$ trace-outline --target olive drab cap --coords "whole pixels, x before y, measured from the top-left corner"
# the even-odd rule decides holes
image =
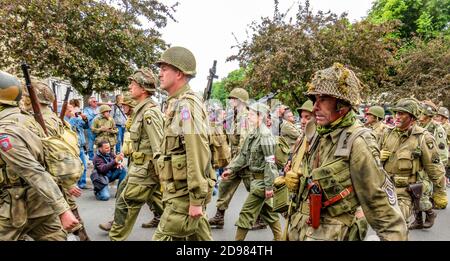
[[[264,115],[268,113],[270,110],[269,106],[263,103],[257,102],[255,102],[249,106],[249,109]]]
[[[136,100],[132,99],[132,97],[129,93],[125,93],[123,96],[123,100],[121,104],[123,105],[127,105],[133,108],[137,106],[137,104],[138,104]]]
[[[111,107],[108,105],[101,105],[99,109],[99,112],[102,113],[106,112],[107,111],[111,111]]]
[[[432,116],[436,115],[438,111],[437,112],[437,107],[432,101],[426,100],[421,102],[422,113],[427,116]]]
[[[394,112],[394,113],[398,111],[406,112],[413,116],[413,117],[417,119],[421,114],[420,102],[417,99],[413,98],[403,98],[398,101],[397,101],[396,105],[390,110]]]
[[[308,99],[308,100],[304,102],[300,108],[297,108],[298,113],[302,114],[300,112],[304,110],[312,113],[313,111],[313,103],[312,101]]]
[[[14,76],[3,71],[0,71],[0,104],[4,104],[14,106],[18,106],[22,96],[22,90],[20,81]]]
[[[135,71],[132,75],[128,77],[128,80],[132,80],[136,82],[141,85],[144,89],[150,92],[152,92],[156,91],[156,86],[158,82],[157,78],[155,76],[151,70],[147,68],[142,68],[140,69]]]
[[[449,110],[448,109],[444,107],[440,107],[437,114],[444,117],[448,119],[450,116]]]
[[[234,98],[238,99],[242,102],[247,103],[249,99],[249,95],[247,91],[245,89],[241,88],[234,88],[230,93],[228,97],[229,98]]]
[[[55,96],[53,92],[48,85],[44,81],[36,79],[31,79],[31,83],[34,88],[36,92],[36,95],[38,99],[39,103],[48,105],[52,104],[55,99]]]
[[[176,46],[168,49],[163,53],[161,57],[156,64],[159,66],[164,63],[171,65],[177,68],[185,74],[195,78],[196,72],[196,60],[192,52],[187,49],[183,47]]]
[[[312,77],[311,82],[307,84],[308,88],[306,95],[314,101],[316,95],[328,95],[347,102],[356,110],[361,102],[360,93],[362,89],[362,84],[353,71],[345,67],[339,63],[334,63],[332,67],[317,71]]]
[[[373,106],[371,107],[370,107],[367,113],[368,114],[370,114],[376,116],[377,118],[384,119],[385,113],[384,108],[380,106]]]

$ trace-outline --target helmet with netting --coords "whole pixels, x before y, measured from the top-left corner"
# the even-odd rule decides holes
[[[174,66],[185,74],[195,78],[196,72],[196,60],[192,52],[187,49],[183,47],[176,46],[168,49],[163,53],[160,59],[156,63],[158,66],[164,63]]]
[[[3,71],[0,71],[0,104],[4,104],[14,106],[19,106],[19,101],[21,100],[22,94],[21,84],[19,80],[14,76]]]
[[[353,71],[345,67],[339,63],[334,63],[332,67],[317,71],[313,76],[311,82],[307,84],[308,88],[306,94],[311,100],[315,101],[315,95],[328,95],[344,101],[350,104],[353,109],[357,110],[358,106],[361,102],[360,93],[362,89],[362,84]]]
[[[448,109],[444,107],[440,107],[437,114],[444,117],[448,119],[450,115],[448,114],[450,114]]]
[[[238,99],[242,102],[247,103],[249,99],[249,95],[247,91],[245,89],[241,88],[234,88],[230,93],[228,97],[229,98],[234,98]]]
[[[132,98],[131,94],[127,93],[124,93],[123,98],[123,100],[121,104],[124,105],[125,105],[129,106],[133,108],[137,106],[138,102]]]
[[[108,105],[101,105],[99,109],[99,112],[102,113],[106,112],[107,111],[111,111],[111,107]]]
[[[150,92],[155,92],[156,90],[156,86],[158,81],[156,77],[150,69],[146,68],[142,68],[132,73],[134,74],[130,76],[129,75],[128,80],[132,80],[136,82],[140,85],[146,90]]]
[[[393,108],[390,110],[394,112],[394,113],[399,111],[408,113],[417,119],[421,114],[421,110],[420,103],[417,99],[413,98],[403,98],[398,101],[397,102]]]
[[[39,103],[48,105],[52,104],[55,99],[55,96],[53,92],[49,86],[44,81],[36,79],[32,79],[31,82],[32,86],[33,86],[37,96]]]
[[[426,115],[431,117],[437,114],[438,113],[438,109],[436,105],[431,101],[430,100],[426,100],[421,102],[422,114]]]
[[[367,113],[368,114],[370,114],[377,117],[377,118],[384,119],[385,113],[384,108],[380,106],[373,106],[371,107],[370,107]]]

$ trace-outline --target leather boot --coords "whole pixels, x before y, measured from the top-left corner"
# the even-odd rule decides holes
[[[262,220],[260,216],[259,215],[256,221],[251,230],[267,229],[267,225]]]
[[[142,226],[144,228],[156,228],[158,225],[160,221],[161,215],[158,213],[154,212],[154,216],[152,220],[151,221],[147,223],[143,223]]]
[[[213,228],[222,229],[224,225],[224,218],[225,210],[223,210],[217,209],[215,216],[208,221],[210,225]]]
[[[242,227],[237,227],[237,229],[235,239],[237,241],[244,241],[248,232],[248,229],[240,228]]]
[[[75,216],[79,221],[82,225],[78,230],[71,232],[75,235],[79,237],[80,241],[90,241],[90,239],[88,235],[87,234],[85,227],[81,218],[79,214],[78,209],[71,210]]]
[[[108,221],[108,222],[101,224],[99,224],[99,227],[100,229],[105,231],[108,232],[110,231],[113,223],[113,221]]]
[[[409,227],[410,230],[418,229],[422,229],[423,227],[423,220],[422,213],[421,211],[417,211],[415,215],[415,219],[414,221]]]
[[[271,229],[274,236],[274,241],[281,241],[282,239],[282,232],[281,223],[278,221],[275,222],[269,225]]]
[[[426,217],[425,221],[423,225],[423,228],[427,228],[427,229],[432,227],[434,223],[434,221],[437,216],[437,214],[431,209],[426,211],[425,210]]]

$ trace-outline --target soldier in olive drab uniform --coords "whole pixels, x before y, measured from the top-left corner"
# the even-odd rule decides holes
[[[44,161],[43,148],[39,137],[24,126],[24,117],[18,107],[22,92],[18,79],[11,75],[0,71],[0,169],[0,240],[18,240],[27,235],[36,240],[66,240],[67,234],[63,229],[70,230],[78,225],[78,221],[72,213],[60,190],[50,174],[43,167]]]
[[[43,81],[33,79],[31,83],[35,89],[40,106],[40,110],[43,117],[47,132],[49,137],[60,135],[64,134],[64,129],[65,125],[70,130],[70,126],[67,122],[63,122],[49,107],[54,101],[55,97],[49,86]],[[64,179],[59,179],[63,176],[54,177],[56,182],[59,186],[64,195],[66,200],[74,214],[80,222],[80,225],[71,232],[80,238],[80,241],[90,241],[84,226],[76,203],[74,197],[78,197],[81,196],[82,190],[76,185],[79,178],[79,175],[64,175]]]
[[[366,118],[367,120],[365,124],[365,127],[372,129],[373,133],[377,140],[377,143],[383,133],[385,128],[389,128],[385,123],[384,125],[383,121],[385,114],[383,107],[379,106],[371,106],[366,114]]]
[[[252,176],[250,191],[244,204],[240,212],[238,221],[236,223],[237,229],[235,238],[238,242],[244,240],[248,232],[251,228],[259,214],[264,222],[268,224],[272,230],[274,236],[274,240],[281,240],[281,227],[278,214],[272,211],[273,204],[270,199],[273,197],[273,182],[278,173],[277,167],[275,163],[275,151],[276,141],[270,130],[266,127],[265,122],[270,108],[264,104],[256,103],[250,106],[249,117],[250,124],[254,127],[245,140],[240,152],[226,168],[222,176],[225,180],[239,171],[244,168],[248,168]]]
[[[412,98],[405,98],[399,100],[391,110],[395,113],[395,129],[386,129],[380,140],[380,158],[383,163],[385,169],[394,182],[399,201],[399,206],[406,221],[409,222],[413,209],[414,197],[408,192],[413,184],[418,183],[423,183],[423,190],[432,189],[434,195],[441,195],[446,197],[444,174],[443,164],[440,161],[434,138],[427,131],[416,124],[416,120],[419,117],[421,109],[418,101]],[[420,209],[415,209],[415,221],[410,225],[410,229],[431,227],[436,215],[432,210],[430,200],[420,199]],[[427,221],[425,225],[423,224],[422,211],[426,211]],[[427,191],[417,196],[422,198],[427,195]],[[433,184],[428,186],[425,181],[429,179]]]
[[[228,138],[230,142],[231,152],[231,158],[236,157],[239,153],[245,139],[248,133],[249,124],[247,119],[248,113],[247,104],[249,97],[248,92],[241,88],[234,88],[230,93],[228,97],[231,106],[233,110],[226,120]],[[224,220],[225,212],[242,180],[248,192],[250,189],[250,175],[244,171],[242,171],[226,180],[222,180],[219,184],[218,188],[219,192],[216,206],[217,210],[215,216],[209,220],[209,224],[215,228],[223,228],[224,224]]]
[[[294,124],[294,120],[292,111],[288,109],[286,109],[283,115],[283,120],[281,126],[281,136],[285,138],[286,142],[290,145],[291,153],[297,140],[301,135],[301,130],[298,129]]]
[[[361,214],[356,212],[361,206],[367,221],[382,240],[407,240],[407,227],[398,206],[394,186],[380,163],[379,152],[374,136],[357,121],[355,111],[360,103],[359,93],[362,87],[360,82],[353,72],[336,62],[332,67],[316,72],[308,86],[307,96],[314,101],[313,111],[315,116],[316,128],[310,136],[308,125],[303,145],[304,156],[292,159],[295,166],[297,159],[301,161],[300,170],[288,172],[285,178],[286,185],[295,195],[295,210],[289,220],[289,240],[363,240],[366,235],[359,235],[358,219]]]
[[[93,121],[91,128],[93,133],[96,134],[95,143],[96,144],[103,140],[109,141],[111,147],[111,151],[114,151],[115,146],[117,142],[117,136],[118,130],[113,119],[110,114],[112,108],[108,105],[101,105],[99,109],[99,114]]]
[[[446,168],[447,186],[449,186],[450,184],[450,134],[450,124],[449,120],[450,114],[448,109],[444,107],[440,107],[436,116],[435,115],[435,120],[443,127],[446,132],[447,140],[447,146],[449,150],[447,164]]]
[[[152,240],[212,240],[211,230],[206,215],[206,205],[210,202],[216,176],[211,164],[211,154],[208,136],[208,116],[201,97],[194,93],[188,83],[191,78],[195,76],[196,61],[194,56],[188,49],[181,47],[171,47],[163,53],[157,64],[160,68],[159,76],[161,88],[169,93],[168,106],[165,112],[164,134],[161,149],[161,156],[158,160],[158,166],[163,189],[163,195],[164,211],[157,229]]]
[[[149,69],[144,68],[137,71],[127,79],[130,79],[129,90],[131,95],[138,103],[134,109],[131,125],[129,129],[131,142],[133,151],[131,155],[126,184],[120,194],[116,204],[114,219],[109,235],[110,239],[114,241],[125,240],[129,235],[135,223],[140,210],[143,204],[147,203],[150,205],[155,200],[160,201],[160,194],[156,193],[160,188],[156,161],[161,156],[160,146],[163,135],[162,129],[164,124],[163,115],[158,106],[151,97],[156,90],[157,79]],[[160,205],[159,209],[155,211],[159,215],[164,211]]]

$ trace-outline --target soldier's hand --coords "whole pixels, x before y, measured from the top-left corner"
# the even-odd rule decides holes
[[[82,190],[77,186],[74,187],[68,190],[69,194],[75,197],[80,197],[82,193]]]
[[[272,189],[270,190],[266,190],[265,193],[265,198],[267,199],[272,198],[274,193]]]
[[[198,218],[202,216],[203,214],[203,208],[202,206],[198,206],[190,205],[189,208],[189,215],[193,218]]]
[[[291,169],[291,161],[289,160],[286,164],[284,168],[284,173],[286,173],[290,171]]]
[[[382,162],[387,160],[392,154],[392,152],[390,151],[385,150],[381,150],[380,153],[380,159]]]
[[[285,184],[285,177],[283,176],[279,176],[277,177],[276,177],[274,181],[274,185],[275,187],[279,187]]]
[[[296,173],[292,171],[290,171],[286,173],[285,179],[285,183],[290,191],[292,192],[296,192],[298,191],[299,181],[299,175]]]
[[[226,169],[222,174],[221,176],[223,180],[228,180],[230,175],[231,175],[231,171],[230,169]]]
[[[437,209],[444,209],[447,207],[448,203],[448,199],[446,193],[438,192],[434,192],[432,198],[434,202],[434,208]]]
[[[68,210],[59,216],[60,220],[64,230],[69,231],[70,231],[78,225],[79,223],[78,219],[75,217],[71,210]]]

